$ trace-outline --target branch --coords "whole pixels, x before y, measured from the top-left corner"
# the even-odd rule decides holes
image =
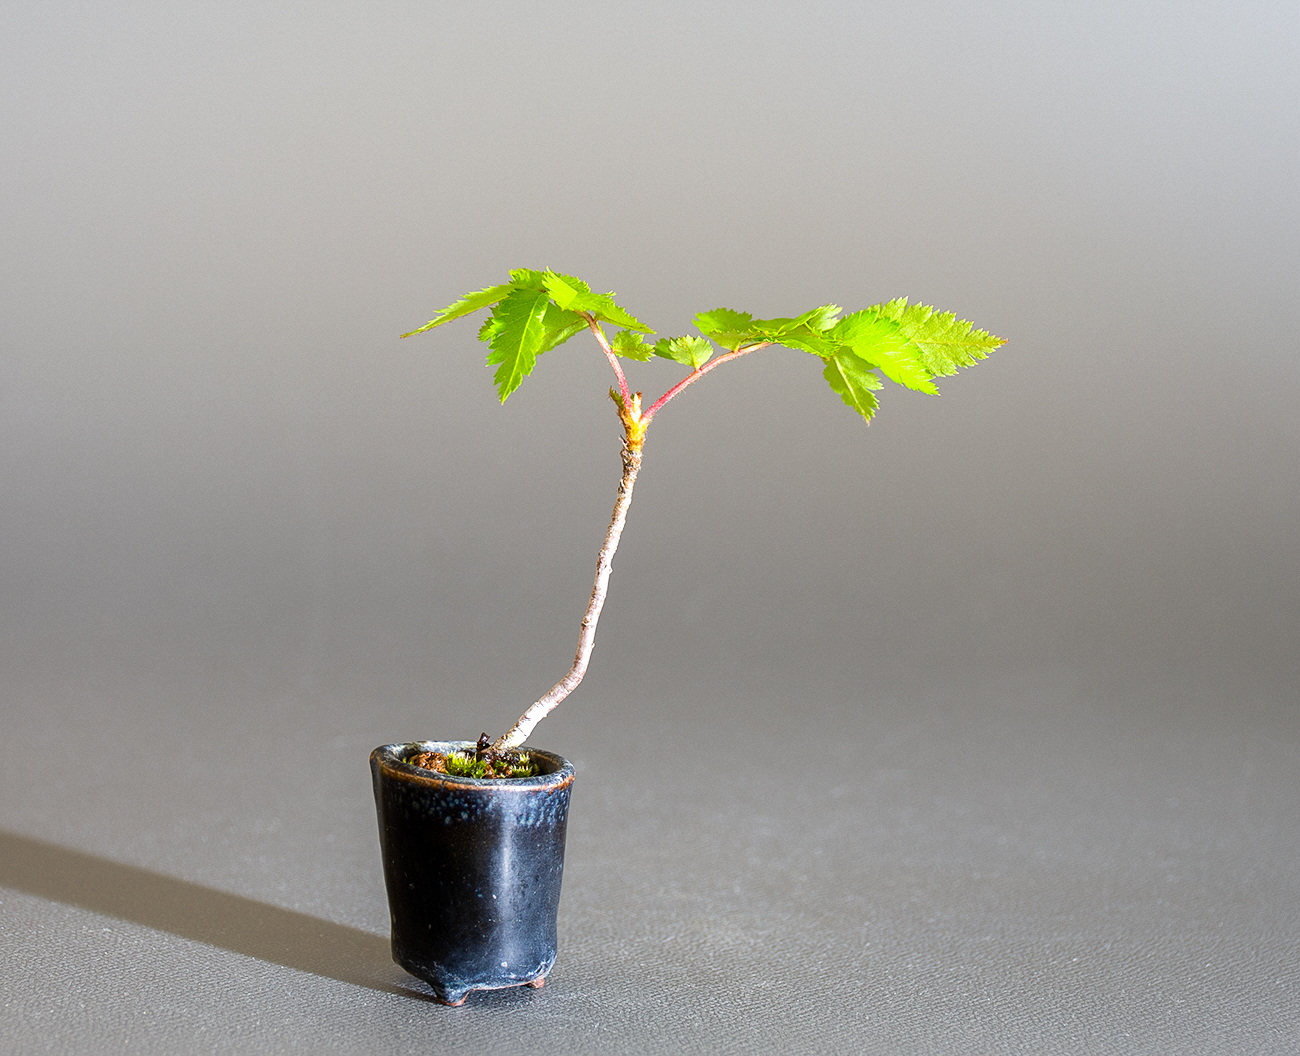
[[[694,371],[662,396],[641,416],[641,420],[648,423],[662,406],[692,383],[719,365],[732,361],[750,352],[769,346],[773,342],[765,341],[741,347],[710,361]]]
[[[586,321],[605,353],[617,377],[621,395],[625,404],[630,402],[630,392],[623,372],[616,356],[604,334],[591,313],[578,312]]]
[[[538,724],[579,685],[585,675],[595,643],[596,628],[606,598],[613,558],[620,541],[642,457],[642,443],[646,427],[655,412],[686,387],[715,367],[773,343],[765,341],[738,348],[698,368],[666,393],[645,413],[640,413],[640,393],[631,394],[616,356],[592,315],[581,312],[616,372],[622,397],[616,399],[627,436],[622,450],[623,474],[604,544],[599,554],[593,592],[582,622],[574,661],[569,671],[548,693],[531,705],[515,724],[491,746],[491,750],[499,752],[517,748],[524,743]]]
[[[613,559],[620,540],[642,456],[639,444],[634,448],[630,442],[625,442],[622,451],[623,473],[606,538],[599,555],[593,592],[582,622],[575,659],[570,670],[547,694],[531,705],[510,730],[491,746],[494,751],[503,751],[519,747],[525,742],[535,726],[575,689],[584,677],[594,646],[597,623],[606,597]]]

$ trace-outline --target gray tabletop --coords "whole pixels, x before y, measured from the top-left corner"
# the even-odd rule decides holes
[[[1173,4],[1029,10],[995,4],[428,5],[383,11],[356,4],[23,8],[0,41],[4,311],[0,323],[0,1052],[1300,1053],[1300,502],[1296,151],[1295,11],[1262,1],[1222,14]],[[449,1010],[391,962],[367,753],[381,742],[499,733],[567,667],[620,468],[607,364],[589,340],[548,352],[519,393],[498,407],[471,321],[398,343],[441,306],[521,265],[574,271],[668,335],[717,304],[775,317],[833,300],[853,310],[903,293],[973,319],[1010,343],[930,398],[889,387],[869,429],[840,403],[804,352],[768,348],[705,378],[655,420],[590,674],[533,739],[577,764],[556,965],[544,990],[481,994]],[[662,360],[628,365],[634,386],[658,394],[683,372]]]
[[[1008,1052],[1292,1052],[1300,1024],[1296,987],[1298,762],[1293,705],[1182,694],[1096,697],[1059,681],[1031,681],[830,701],[685,699],[638,720],[624,701],[587,699],[632,733],[631,743],[557,718],[556,732],[578,761],[557,963],[546,989],[472,996],[463,1009],[444,1009],[389,960],[375,827],[365,772],[366,721],[326,702],[205,696],[212,711],[90,694],[95,706],[50,702],[5,741],[28,749],[5,757],[6,828],[0,840],[6,987],[4,1029],[10,1051],[457,1051],[467,1034],[508,1052]],[[721,762],[705,750],[733,715],[728,703],[761,719],[764,732],[739,738]],[[184,764],[196,737],[204,747],[199,767]]]

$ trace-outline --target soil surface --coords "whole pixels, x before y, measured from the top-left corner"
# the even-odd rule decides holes
[[[527,755],[516,750],[497,752],[490,748],[490,739],[485,732],[480,738],[475,751],[447,753],[433,752],[421,752],[407,757],[406,761],[412,765],[434,772],[488,779],[499,779],[536,776],[537,768]]]

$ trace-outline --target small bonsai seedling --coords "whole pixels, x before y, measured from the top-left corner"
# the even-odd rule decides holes
[[[391,919],[393,959],[430,985],[436,1001],[458,1006],[470,991],[543,985],[557,954],[557,921],[573,766],[561,757],[537,748],[520,751],[537,724],[578,686],[587,670],[617,548],[639,472],[648,426],[667,404],[714,369],[770,345],[781,345],[818,357],[831,390],[866,421],[873,417],[883,377],[923,392],[937,392],[933,380],[982,359],[1002,341],[950,315],[899,298],[841,317],[841,309],[829,304],[790,318],[756,319],[746,313],[719,308],[694,316],[701,335],[644,340],[654,332],[615,303],[612,294],[597,294],[577,278],[548,271],[512,271],[509,282],[470,294],[440,312],[415,334],[482,309],[491,311],[478,336],[489,345],[499,396],[503,402],[532,370],[538,356],[585,330],[593,335],[618,381],[610,392],[623,428],[622,476],[571,668],[498,739],[387,744],[373,750],[370,758]],[[684,365],[690,372],[651,403],[629,387],[621,360],[646,360],[657,355]]]
[[[954,316],[899,298],[842,316],[838,305],[823,305],[795,317],[756,319],[747,313],[721,308],[696,314],[695,324],[703,336],[677,336],[648,343],[642,335],[656,333],[615,303],[613,294],[596,294],[580,279],[550,271],[512,270],[509,282],[466,295],[404,338],[483,309],[491,310],[478,338],[489,344],[488,365],[494,365],[498,395],[503,403],[533,370],[537,357],[584,331],[590,332],[607,358],[618,384],[609,390],[623,428],[622,475],[611,520],[598,558],[594,588],[581,624],[575,658],[567,674],[529,708],[507,732],[492,742],[485,733],[473,752],[414,757],[409,761],[429,769],[478,777],[528,776],[532,771],[526,754],[518,752],[538,723],[577,687],[588,669],[612,568],[640,467],[648,426],[666,405],[707,374],[750,353],[777,344],[818,358],[831,391],[867,422],[875,412],[883,377],[919,392],[938,394],[934,378],[949,375],[984,358],[1004,341]],[[648,361],[654,355],[688,366],[691,372],[648,405],[628,385],[620,359]]]

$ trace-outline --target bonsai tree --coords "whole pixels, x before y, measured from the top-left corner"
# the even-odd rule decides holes
[[[719,308],[697,314],[694,323],[703,336],[677,336],[648,342],[641,336],[656,333],[615,303],[613,293],[595,294],[584,281],[548,270],[512,270],[509,282],[465,295],[405,338],[486,308],[491,312],[477,336],[491,347],[486,362],[496,366],[495,381],[502,404],[533,370],[537,357],[583,331],[589,331],[608,360],[618,384],[609,390],[623,428],[622,475],[612,516],[598,559],[593,592],[582,620],[574,662],[567,673],[494,742],[484,733],[474,757],[455,761],[441,757],[420,763],[481,776],[522,776],[532,771],[518,752],[538,723],[580,684],[588,668],[612,568],[640,467],[648,426],[669,402],[716,368],[771,345],[780,345],[818,357],[830,389],[868,423],[878,407],[875,392],[883,387],[882,377],[920,392],[938,394],[934,379],[975,363],[1005,341],[947,313],[900,298],[842,316],[840,307],[828,304],[789,318],[755,319],[748,313]],[[630,390],[620,359],[648,361],[654,355],[688,366],[690,373],[645,407],[642,393]]]

